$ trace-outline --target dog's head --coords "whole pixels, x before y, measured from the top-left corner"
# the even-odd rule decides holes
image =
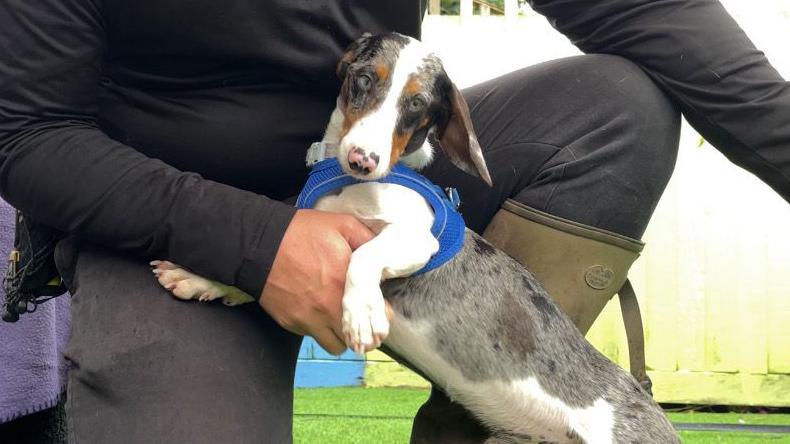
[[[440,60],[419,41],[396,33],[377,35],[366,34],[351,44],[338,64],[337,73],[343,82],[337,105],[344,117],[338,149],[338,160],[346,172],[359,179],[374,180],[387,175],[393,165],[400,161],[419,170],[433,159],[432,147],[437,144],[455,165],[467,173],[480,177],[490,185],[491,179],[470,119],[468,107],[462,95],[447,75]]]

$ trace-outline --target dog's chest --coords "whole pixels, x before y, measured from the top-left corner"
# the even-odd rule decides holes
[[[353,215],[368,226],[373,232],[378,233],[388,225],[410,226],[416,229],[423,229],[430,230],[433,223],[434,215],[432,208],[424,198],[418,193],[401,185],[375,182],[364,182],[342,188],[339,193],[327,195],[318,200],[315,206],[317,210],[345,213]]]

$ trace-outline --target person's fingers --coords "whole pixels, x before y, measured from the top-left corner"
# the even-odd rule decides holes
[[[346,346],[343,340],[339,337],[337,335],[332,328],[323,328],[313,332],[314,339],[328,352],[334,355],[340,355],[346,350]]]
[[[341,226],[339,230],[346,240],[352,250],[356,250],[360,246],[372,239],[375,235],[368,227],[360,222],[352,216],[349,221],[349,222]]]

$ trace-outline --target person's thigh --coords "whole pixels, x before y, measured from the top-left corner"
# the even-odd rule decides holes
[[[95,247],[81,246],[75,258],[59,247],[58,257],[62,261],[77,261],[73,278],[76,287],[72,305],[72,335],[66,356],[74,363],[69,382],[67,409],[71,441],[79,443],[142,443],[291,442],[293,376],[300,338],[281,330],[255,303],[233,308],[217,303],[206,304],[176,300],[161,288],[145,262]]]
[[[471,116],[494,183],[492,188],[456,169],[442,153],[437,153],[437,159],[426,171],[427,176],[441,185],[459,187],[466,223],[472,229],[481,233],[506,198],[513,198],[534,208],[568,219],[636,238],[641,236],[674,167],[679,135],[679,111],[637,66],[620,57],[605,55],[584,55],[544,63],[523,69],[466,89],[462,92],[470,107]]]

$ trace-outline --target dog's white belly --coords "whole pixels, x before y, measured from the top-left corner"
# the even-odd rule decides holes
[[[388,347],[417,367],[442,388],[454,400],[463,405],[484,423],[493,429],[527,435],[540,440],[564,443],[578,442],[569,431],[573,431],[588,444],[611,443],[613,438],[614,410],[606,400],[599,399],[589,406],[582,408],[570,407],[561,400],[545,392],[536,379],[532,377],[516,380],[500,380],[472,381],[465,377],[459,370],[448,363],[432,347],[434,331],[430,321],[412,321],[396,315],[391,324],[390,334],[385,342]]]

